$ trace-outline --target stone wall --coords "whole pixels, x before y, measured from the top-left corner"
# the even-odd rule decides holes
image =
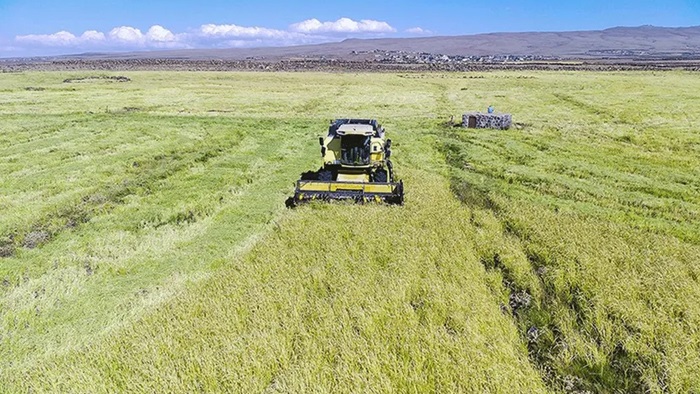
[[[462,126],[470,128],[481,128],[504,129],[509,129],[512,124],[512,118],[511,114],[486,114],[474,112],[464,114],[462,118]]]

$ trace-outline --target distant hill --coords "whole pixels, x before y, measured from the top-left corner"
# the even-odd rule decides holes
[[[387,51],[425,52],[447,55],[464,56],[526,55],[568,58],[631,58],[700,57],[700,26],[672,28],[649,26],[634,27],[618,27],[597,31],[499,33],[458,36],[445,36],[409,38],[349,39],[340,42],[288,47],[239,48],[225,49],[198,49],[155,51],[112,54],[86,54],[69,56],[75,58],[128,59],[132,58],[207,59],[238,60],[251,59],[277,60],[303,57],[332,57],[346,60],[361,59],[374,50]]]

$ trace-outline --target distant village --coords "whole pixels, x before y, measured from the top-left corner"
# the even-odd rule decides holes
[[[474,55],[470,56],[452,55],[446,55],[422,52],[390,51],[376,49],[372,51],[352,51],[350,55],[357,56],[373,56],[373,60],[380,63],[404,64],[439,64],[462,63],[493,63],[516,62],[541,61],[560,61],[561,57],[551,56],[523,55],[508,54],[500,55],[478,56]]]

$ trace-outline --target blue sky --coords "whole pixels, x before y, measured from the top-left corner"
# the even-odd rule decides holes
[[[89,51],[120,51],[177,48],[238,47],[294,45],[341,40],[350,37],[403,37],[437,35],[455,35],[510,31],[545,31],[590,30],[619,26],[635,26],[647,24],[672,27],[700,25],[700,0],[593,0],[583,1],[521,0],[463,1],[440,0],[426,1],[391,0],[317,1],[290,2],[278,0],[236,1],[125,0],[93,1],[63,0],[56,1],[18,0],[0,0],[0,57],[77,53]]]

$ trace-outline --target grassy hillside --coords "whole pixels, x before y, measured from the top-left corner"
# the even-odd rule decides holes
[[[700,138],[694,130],[700,116],[695,97],[700,79],[692,73],[636,74],[552,73],[424,74],[358,74],[154,73],[126,73],[129,83],[96,77],[66,84],[68,78],[101,76],[97,73],[33,73],[0,75],[0,313],[0,392],[304,391],[419,392],[429,391],[526,392],[561,390],[685,392],[699,389],[700,337],[695,331],[700,315],[697,304],[699,264]],[[397,173],[407,184],[405,207],[314,205],[286,211],[283,202],[300,172],[319,167],[316,137],[324,132],[329,118],[366,115],[382,120],[393,140]],[[508,131],[463,130],[443,125],[449,116],[490,105],[513,113],[518,126]]]

